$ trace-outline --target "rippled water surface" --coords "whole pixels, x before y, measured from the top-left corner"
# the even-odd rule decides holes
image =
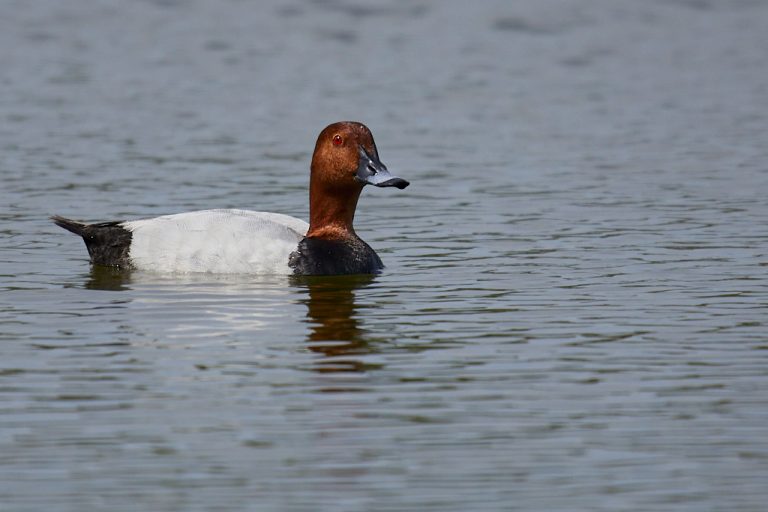
[[[16,1],[4,0],[0,30],[0,510],[527,511],[763,511],[768,500],[768,198],[768,6],[764,1],[376,1]],[[343,119],[361,120],[373,129],[383,162],[413,184],[407,190],[365,190],[356,219],[357,231],[378,251],[388,268],[380,276],[300,279],[278,277],[128,274],[89,268],[83,243],[46,220],[53,213],[93,221],[138,218],[197,209],[239,207],[307,217],[307,169],[316,134],[328,123]]]

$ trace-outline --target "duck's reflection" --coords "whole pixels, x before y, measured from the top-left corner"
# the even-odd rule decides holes
[[[318,359],[314,368],[317,372],[359,372],[371,370],[374,366],[355,357],[370,353],[370,336],[359,320],[360,315],[355,295],[357,291],[370,285],[375,280],[374,276],[358,275],[356,276],[307,276],[290,278],[293,284],[305,290],[302,301],[306,306],[310,329],[307,339],[308,348],[323,357]],[[110,267],[92,266],[84,284],[86,289],[116,291],[130,290],[137,284],[131,272]],[[201,283],[209,284],[213,279],[209,274],[202,277],[185,277],[175,276],[170,280],[173,285]],[[244,291],[241,280],[237,278],[235,290],[238,294],[250,290],[247,283]],[[270,282],[271,286],[279,287],[290,293],[285,287],[288,282]],[[151,282],[156,282],[161,278],[152,275]],[[260,288],[264,284],[259,282],[252,285]],[[231,276],[222,279],[226,285]],[[189,286],[184,285],[184,290],[189,292]]]
[[[84,285],[86,289],[113,291],[123,291],[129,289],[128,285],[131,277],[130,271],[123,269],[96,265],[92,265],[90,271]]]
[[[370,351],[367,333],[358,321],[357,308],[355,301],[355,291],[369,285],[375,280],[374,276],[345,276],[323,277],[300,277],[300,283],[307,287],[308,293],[306,301],[311,328],[307,340],[309,349],[326,357],[319,361],[316,370],[320,372],[357,372],[370,369],[370,365],[349,356],[364,354]]]

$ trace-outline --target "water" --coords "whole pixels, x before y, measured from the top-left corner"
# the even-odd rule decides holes
[[[0,511],[74,510],[455,511],[603,510],[763,511],[768,497],[768,337],[766,333],[768,209],[768,108],[768,5],[760,1],[425,2],[243,1],[5,1],[0,19],[0,412]],[[365,190],[356,219],[357,230],[379,253],[388,268],[380,277],[299,279],[243,276],[168,276],[89,269],[83,243],[46,220],[51,213],[89,220],[131,219],[198,209],[236,207],[274,211],[307,218],[307,164],[319,129],[341,118],[363,121],[373,129],[383,162],[413,184],[406,190]]]

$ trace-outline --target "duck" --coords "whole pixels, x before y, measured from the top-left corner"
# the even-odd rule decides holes
[[[407,188],[409,182],[392,174],[381,161],[370,128],[359,122],[343,121],[328,125],[319,134],[311,160],[309,186],[309,223],[294,217],[278,213],[237,209],[210,209],[135,220],[102,222],[90,224],[55,215],[50,218],[56,225],[82,237],[93,265],[166,273],[266,274],[313,275],[378,274],[385,267],[376,252],[356,234],[353,223],[358,200],[365,186]]]

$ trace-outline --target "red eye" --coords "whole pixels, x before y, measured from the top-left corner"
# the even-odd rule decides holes
[[[332,140],[334,145],[337,146],[339,146],[343,144],[343,140],[341,136],[337,134],[334,136]]]

